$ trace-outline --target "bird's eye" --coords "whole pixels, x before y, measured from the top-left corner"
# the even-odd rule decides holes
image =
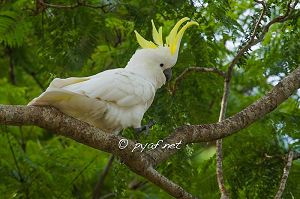
[[[161,62],[160,67],[163,67],[165,65],[162,63]]]

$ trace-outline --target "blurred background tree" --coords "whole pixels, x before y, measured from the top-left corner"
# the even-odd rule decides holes
[[[174,68],[174,78],[189,66],[206,67],[214,67],[224,71],[238,49],[247,40],[260,11],[260,7],[255,5],[255,1],[205,0],[152,0],[148,1],[136,0],[125,1],[77,0],[30,0],[0,0],[0,104],[26,104],[34,97],[41,93],[54,77],[87,76],[112,68],[124,67],[138,46],[133,31],[137,30],[148,39],[151,35],[151,18],[159,25],[163,25],[165,36],[179,18],[187,16],[198,22],[200,26],[189,31],[184,36],[177,64]],[[109,158],[109,154],[93,149],[73,141],[36,127],[18,127],[0,126],[0,198],[92,198],[94,187]],[[300,95],[299,91],[273,112],[240,133],[224,139],[224,172],[225,184],[233,198],[273,198],[277,191],[285,162],[283,158],[289,150],[300,151],[300,114],[299,103]],[[245,107],[263,95],[281,79],[300,64],[300,13],[298,5],[291,19],[283,23],[272,26],[262,43],[254,46],[243,56],[233,74],[227,115],[232,115]],[[175,93],[170,93],[171,84],[160,89],[151,108],[145,115],[145,121],[154,118],[157,122],[150,135],[139,138],[145,142],[155,142],[169,134],[173,129],[184,124],[197,124],[217,122],[223,89],[223,79],[215,74],[205,73],[192,73],[179,83]],[[220,197],[216,180],[214,143],[190,144],[161,165],[158,170],[193,194],[208,199]],[[165,192],[133,173],[118,161],[114,160],[100,194],[102,198],[171,198]],[[300,198],[300,161],[294,161],[283,198]],[[287,0],[268,0],[267,14],[261,22],[266,23],[270,18],[283,14],[286,8]],[[129,128],[124,135],[133,136]]]

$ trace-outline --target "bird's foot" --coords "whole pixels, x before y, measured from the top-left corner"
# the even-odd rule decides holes
[[[139,134],[145,131],[145,134],[148,135],[149,133],[150,128],[154,125],[155,125],[155,121],[151,119],[148,123],[148,124],[138,128],[134,128],[135,132]]]

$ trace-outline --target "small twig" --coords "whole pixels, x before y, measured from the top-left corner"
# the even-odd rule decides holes
[[[281,197],[285,189],[286,184],[289,174],[292,164],[292,163],[294,156],[294,152],[292,151],[290,151],[288,155],[288,157],[286,165],[284,168],[282,177],[280,183],[279,188],[274,198],[275,199],[281,199]]]
[[[291,7],[292,0],[290,0],[287,5],[287,10],[284,15],[279,16],[270,21],[268,24],[266,24],[261,33],[260,37],[257,39],[253,41],[254,45],[258,43],[263,40],[263,39],[265,35],[268,31],[271,26],[276,23],[280,23],[284,22],[289,19],[290,16],[292,12],[295,8],[299,1],[300,0],[296,0],[294,4]]]
[[[14,85],[16,85],[15,69],[13,57],[13,53],[12,48],[8,47],[5,49],[7,49],[7,53],[9,60],[9,78],[10,82]]]
[[[262,10],[258,20],[254,26],[253,32],[251,34],[250,39],[244,47],[239,50],[239,51],[232,61],[228,68],[226,77],[225,77],[223,93],[221,104],[221,107],[219,115],[219,122],[225,119],[226,117],[227,106],[228,102],[228,98],[230,91],[230,83],[232,76],[233,71],[233,67],[235,66],[238,61],[247,50],[251,48],[253,42],[258,31],[259,24],[260,24],[262,19],[266,12],[266,6],[264,2],[262,1],[257,1],[257,3],[259,3],[263,5],[263,9]],[[222,139],[216,141],[216,170],[217,180],[220,192],[221,192],[221,198],[229,198],[229,195],[227,190],[226,189],[223,176],[223,171],[222,162],[223,158],[222,149]]]
[[[22,149],[25,154],[26,151],[26,143],[23,131],[22,126],[20,126],[19,129],[21,135],[20,144]]]
[[[300,153],[298,152],[294,152],[294,155],[293,160],[295,160],[300,159]]]
[[[115,193],[109,193],[105,195],[100,198],[101,199],[107,199],[107,198],[115,196]]]
[[[97,156],[94,157],[94,158],[90,160],[91,161],[87,163],[78,173],[67,186],[73,185],[76,180],[82,175],[83,175],[83,174],[94,161],[96,160]],[[63,190],[59,195],[58,198],[62,198],[62,197],[67,189]]]
[[[20,168],[15,154],[10,140],[8,132],[7,126],[5,126],[5,130],[7,137],[8,142],[10,150],[12,154],[13,158],[17,171],[19,179],[18,178],[19,182],[24,183],[24,179]]]
[[[133,180],[128,184],[128,188],[132,190],[136,190],[142,187],[146,184],[147,184],[147,181],[143,181],[135,179]]]
[[[279,16],[275,18],[268,23],[263,27],[259,37],[256,40],[255,38],[258,32],[258,28],[265,13],[267,8],[265,2],[263,1],[258,1],[256,0],[256,2],[261,4],[263,7],[259,18],[256,24],[255,23],[254,29],[250,37],[250,40],[239,50],[237,54],[232,61],[229,66],[228,75],[228,79],[231,79],[232,70],[238,61],[246,51],[247,51],[253,46],[257,44],[262,41],[265,35],[268,31],[271,26],[276,23],[280,23],[284,22],[289,19],[291,13],[299,2],[299,0],[296,0],[292,7],[291,5],[292,1],[290,0],[288,4],[287,5],[287,10],[284,15]]]
[[[102,188],[105,178],[107,175],[111,167],[115,156],[113,155],[111,155],[107,163],[100,176],[99,177],[99,178],[95,186],[93,193],[93,199],[99,199],[100,197]]]
[[[123,40],[122,42],[123,37],[122,39],[122,34],[120,30],[116,28],[115,27],[116,37],[115,42],[113,46],[116,48],[118,45],[122,44]]]
[[[253,46],[259,42],[255,39],[255,38],[258,32],[258,28],[262,20],[264,15],[265,15],[267,7],[264,1],[255,1],[258,3],[262,5],[263,7],[261,13],[257,22],[255,23],[254,28],[252,32],[249,40],[238,52],[230,64],[228,68],[227,74],[227,80],[225,81],[230,81],[232,76],[232,72],[233,68],[246,51],[247,51]]]
[[[264,0],[256,0],[255,2],[261,4],[263,8],[262,8],[260,16],[255,24],[249,40],[238,52],[231,62],[228,67],[227,74],[224,82],[224,86],[223,95],[221,103],[221,108],[219,118],[219,122],[225,119],[228,101],[228,97],[230,92],[230,82],[232,77],[233,71],[234,66],[238,63],[239,59],[253,46],[262,41],[265,35],[268,31],[271,25],[278,22],[282,22],[286,21],[289,17],[291,12],[291,1],[289,1],[287,11],[283,16],[279,16],[270,21],[263,29],[258,39],[254,39],[257,37],[259,26],[263,18],[266,13],[267,8],[266,4]],[[218,185],[222,195],[221,198],[229,198],[228,193],[226,190],[224,183],[222,167],[222,156],[223,158],[222,149],[222,140],[216,140],[216,169]],[[299,0],[297,0],[292,7],[294,9]]]
[[[287,157],[278,154],[276,155],[270,155],[266,153],[264,155],[264,159],[269,159],[274,158],[282,160],[285,160],[286,158]]]
[[[21,66],[24,71],[30,76],[32,77],[32,78],[43,92],[45,89],[44,85],[43,85],[39,79],[37,77],[37,73],[35,72],[30,71],[27,67],[25,67]]]
[[[105,8],[112,5],[111,3],[106,4],[102,5],[94,5],[88,4],[84,1],[77,1],[77,3],[75,4],[68,5],[52,4],[44,2],[44,0],[37,0],[37,3],[43,6],[54,8],[65,9],[71,9],[79,7],[85,7],[97,9],[101,9],[104,12],[106,12]]]
[[[221,70],[217,68],[199,67],[188,67],[174,80],[172,85],[171,86],[170,92],[173,94],[175,94],[177,88],[181,81],[189,74],[193,72],[209,72],[214,73],[224,78],[226,77],[226,73]]]
[[[132,190],[136,190],[140,188],[146,184],[147,184],[147,181],[133,180],[129,183],[128,188]]]
[[[262,9],[259,17],[258,20],[255,25],[252,33],[250,39],[253,40],[254,40],[255,37],[258,31],[259,25],[260,25],[263,18],[266,12],[267,8],[266,3],[263,1],[255,1],[258,3],[262,5],[263,7],[263,9]]]

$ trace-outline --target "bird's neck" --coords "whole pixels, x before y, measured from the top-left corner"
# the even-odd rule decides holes
[[[124,68],[127,70],[138,75],[151,83],[157,89],[161,87],[165,84],[166,80],[166,79],[162,71],[158,66],[157,69],[155,67],[148,63],[140,63],[128,62],[127,66]]]

